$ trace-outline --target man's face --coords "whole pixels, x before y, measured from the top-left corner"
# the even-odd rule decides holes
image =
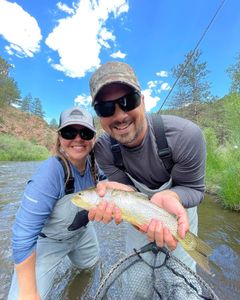
[[[141,94],[141,104],[137,107],[131,111],[125,112],[120,108],[118,104],[115,104],[115,111],[113,115],[109,117],[100,117],[100,120],[102,128],[115,139],[120,143],[124,145],[129,147],[133,147],[139,145],[143,139],[144,136],[147,129],[147,124],[145,116],[144,100]],[[129,86],[121,84],[115,83],[103,88],[99,94],[98,101],[104,102],[117,99],[130,93],[132,90]]]

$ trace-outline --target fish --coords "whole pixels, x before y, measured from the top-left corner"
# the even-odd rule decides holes
[[[185,235],[184,239],[180,238],[177,232],[178,226],[177,216],[171,214],[150,201],[149,200],[148,196],[142,193],[134,191],[126,191],[107,188],[104,196],[104,201],[112,202],[121,210],[122,219],[130,223],[135,226],[139,227],[150,223],[151,219],[155,219],[159,220],[170,230],[171,234],[175,237],[185,250],[203,270],[210,274],[208,257],[212,252],[212,248],[197,236],[189,231]],[[89,210],[99,204],[99,203],[103,198],[98,195],[94,187],[76,193],[71,199],[73,204],[84,209]]]

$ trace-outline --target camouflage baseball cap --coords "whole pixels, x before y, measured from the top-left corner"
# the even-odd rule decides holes
[[[101,89],[105,86],[112,83],[122,83],[128,85],[133,88],[140,92],[141,90],[139,83],[133,70],[128,64],[121,62],[111,61],[113,62],[108,62],[97,69],[90,79],[90,90],[92,98],[92,104],[93,106],[96,96]]]

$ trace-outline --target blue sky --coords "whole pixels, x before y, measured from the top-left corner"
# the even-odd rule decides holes
[[[35,97],[40,97],[48,122],[53,118],[58,119],[61,111],[74,105],[79,105],[90,108],[90,99],[88,82],[93,71],[102,64],[111,60],[118,60],[128,63],[133,66],[138,77],[145,97],[146,111],[158,111],[174,81],[170,74],[171,69],[178,64],[183,63],[185,55],[193,49],[222,1],[218,0],[107,0],[83,0],[69,1],[41,0],[37,1],[21,0],[10,1],[0,0],[0,56],[13,65],[11,76],[17,81],[22,97],[30,93]],[[226,0],[223,6],[200,45],[202,52],[201,61],[207,61],[207,67],[210,72],[208,79],[212,85],[211,90],[212,94],[221,97],[228,93],[230,81],[225,68],[234,63],[237,54],[240,50],[240,0]]]

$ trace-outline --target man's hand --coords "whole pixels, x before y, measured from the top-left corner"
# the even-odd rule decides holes
[[[122,222],[122,218],[120,209],[113,204],[115,203],[102,200],[98,205],[90,210],[88,216],[89,220],[98,222],[102,221],[106,224],[110,222],[111,222],[113,218],[116,224],[120,224]],[[116,189],[127,191],[134,191],[134,189],[130,186],[122,184],[117,182],[111,181],[102,181],[97,184],[97,188],[96,190],[98,194],[100,197],[104,197],[107,188]]]
[[[178,222],[178,233],[181,238],[184,238],[185,234],[189,230],[189,226],[187,214],[185,209],[180,202],[179,196],[176,193],[169,190],[167,190],[154,194],[150,201],[172,214],[176,215]],[[177,240],[173,236],[167,227],[161,222],[157,220],[153,219],[149,224],[142,227],[141,230],[146,232],[148,237],[150,241],[156,241],[156,243],[159,247],[163,247],[164,244],[166,244],[170,250],[174,250],[177,245]]]

